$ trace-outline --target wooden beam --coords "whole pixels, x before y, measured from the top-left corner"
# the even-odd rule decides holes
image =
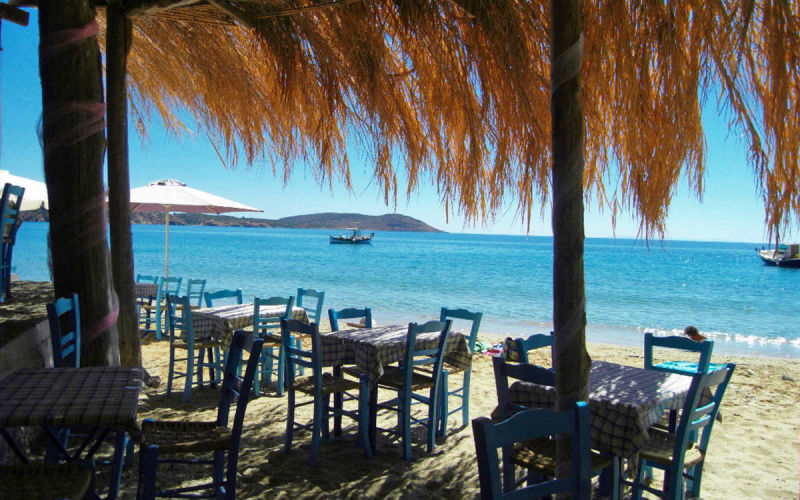
[[[204,3],[204,2],[196,0],[123,0],[122,4],[122,8],[126,16],[130,18],[133,17],[142,16],[179,7],[184,7]]]
[[[252,16],[237,6],[232,2],[228,0],[207,0],[207,2],[234,18],[249,28],[255,28],[256,23]]]
[[[4,3],[0,3],[0,19],[4,19],[22,26],[27,26],[29,21],[29,13],[16,7]]]

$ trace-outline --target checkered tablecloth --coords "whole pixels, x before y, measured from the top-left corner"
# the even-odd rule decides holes
[[[384,372],[384,366],[399,361],[405,357],[408,325],[390,325],[367,329],[351,329],[321,334],[322,361],[324,366],[333,366],[343,364],[353,364],[368,373],[372,382],[376,382]],[[445,345],[445,360],[453,366],[465,369],[470,366],[471,358],[466,337],[459,332],[450,332]],[[438,333],[432,332],[418,335],[415,344],[417,349],[425,349],[436,348],[438,341]]]
[[[158,290],[158,285],[153,283],[134,283],[135,293],[136,298],[147,298],[151,297],[156,298]]]
[[[690,376],[645,369],[594,360],[591,367],[589,386],[589,405],[592,416],[592,448],[623,457],[630,457],[650,440],[648,430],[666,410],[682,408],[693,380]],[[510,386],[511,401],[530,407],[553,408],[555,400],[555,388],[518,381]]]
[[[195,339],[202,339],[213,338],[219,340],[223,349],[227,350],[232,339],[235,330],[253,326],[254,314],[254,304],[248,304],[226,305],[192,311],[192,317]],[[260,315],[266,317],[280,317],[285,311],[285,306],[260,306]],[[291,317],[294,319],[308,323],[308,316],[306,310],[300,307],[293,307]]]
[[[138,369],[114,367],[89,367],[85,368],[46,368],[17,370],[0,381],[0,428],[23,426],[84,427],[110,429],[138,435],[139,429],[136,419],[138,398],[142,382],[142,373]]]

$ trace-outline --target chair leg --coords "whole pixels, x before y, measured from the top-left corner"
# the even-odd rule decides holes
[[[158,456],[158,446],[153,445],[140,448],[140,476],[138,488],[139,490],[139,495],[142,500],[150,500],[155,498],[156,494],[156,475]]]
[[[201,348],[198,353],[197,376],[197,384],[199,389],[203,387],[203,368],[205,364],[204,362],[205,356],[205,349]],[[209,358],[209,362],[211,361]]]
[[[445,421],[447,413],[443,414],[441,418],[439,416],[439,406],[437,398],[446,399],[446,393],[442,394],[441,385],[438,385],[438,387],[432,388],[430,392],[430,403],[428,406],[427,433],[427,453],[431,453],[433,451],[435,444],[435,437],[440,420]],[[443,372],[446,376],[446,371]]]
[[[228,489],[225,483],[224,469],[225,457],[225,451],[221,450],[214,451],[213,464],[213,480],[215,484],[214,492],[217,498],[225,498],[222,494],[223,488],[227,492]]]
[[[462,424],[465,428],[470,424],[469,413],[469,395],[471,372],[471,366],[464,371],[463,379],[463,383],[460,396],[462,399]]]
[[[407,390],[403,390],[402,392],[400,404],[402,405],[399,413],[401,421],[403,453],[404,458],[408,461],[412,461],[411,441],[410,420],[411,392]]]
[[[161,301],[157,299],[156,306],[155,319],[156,339],[161,342],[162,339],[162,318]]]
[[[283,396],[285,389],[285,375],[286,355],[285,351],[282,345],[279,349],[277,373],[277,396]]]
[[[168,379],[166,391],[167,397],[171,394],[173,378],[174,378],[175,372],[174,365],[175,367],[175,351],[171,344],[170,346],[170,356],[168,374]]]
[[[125,459],[125,452],[127,435],[124,431],[115,433],[114,446],[114,451],[111,466],[108,494],[107,498],[110,500],[116,498],[120,487],[123,464],[123,460]]]
[[[440,436],[445,436],[448,416],[449,412],[448,403],[449,398],[448,379],[449,379],[447,370],[443,370],[441,375],[440,408],[439,417],[433,425],[437,428],[436,434]]]
[[[183,395],[183,401],[187,402],[190,400],[192,383],[194,375],[194,368],[195,356],[193,350],[189,350],[187,353],[187,365],[185,379],[185,383]]]
[[[284,446],[286,454],[290,452],[292,447],[294,427],[295,417],[295,392],[291,387],[288,391],[287,404],[287,410],[286,433]]]
[[[127,432],[125,435],[125,454],[124,467],[129,467],[133,465],[133,463],[135,452],[135,442]]]
[[[318,462],[318,455],[320,446],[322,430],[322,422],[324,414],[324,405],[327,406],[328,402],[328,398],[314,398],[314,403],[312,429],[312,434],[311,453],[308,462],[309,466],[316,466]]]

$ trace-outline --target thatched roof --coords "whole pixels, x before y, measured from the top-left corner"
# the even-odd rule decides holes
[[[343,181],[349,185],[348,144],[355,142],[368,154],[388,203],[430,178],[436,183],[445,209],[475,221],[493,217],[505,201],[515,200],[523,220],[528,220],[549,202],[550,114],[549,1],[513,0],[210,0],[206,1],[122,0],[134,22],[134,40],[129,62],[133,109],[141,129],[146,131],[149,113],[156,111],[172,129],[181,130],[179,111],[187,110],[231,164],[242,158],[252,165],[267,160],[285,179],[297,159],[312,165],[321,182]],[[765,203],[769,230],[784,229],[800,215],[800,158],[800,2],[736,0],[653,2],[584,1],[584,48],[582,83],[586,154],[585,187],[589,197],[615,214],[624,209],[640,214],[645,235],[661,234],[670,200],[682,175],[697,194],[702,195],[705,146],[701,115],[706,100],[714,99],[735,134],[749,147],[749,160]]]

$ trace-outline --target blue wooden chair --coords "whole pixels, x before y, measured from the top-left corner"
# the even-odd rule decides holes
[[[3,188],[2,195],[0,199],[0,304],[10,298],[11,266],[13,249],[18,228],[21,222],[20,209],[24,193],[24,188],[6,183]]]
[[[80,346],[81,342],[80,333],[80,309],[78,295],[73,293],[71,297],[58,298],[55,302],[46,305],[50,329],[53,363],[53,367],[80,367]],[[111,474],[108,494],[109,498],[116,498],[120,485],[123,464],[130,465],[133,459],[133,442],[126,432],[114,433],[115,450],[111,460],[100,461],[103,465],[111,465]],[[71,429],[61,429],[56,433],[62,447],[66,448],[71,437],[85,439],[86,435]],[[48,448],[46,453],[47,461],[52,463],[59,454],[52,444],[48,442]]]
[[[370,383],[368,375],[362,375],[358,382],[352,381],[322,372],[322,348],[317,323],[306,324],[300,321],[280,318],[281,333],[286,354],[288,395],[287,399],[288,411],[286,423],[285,449],[287,453],[291,451],[295,430],[311,430],[312,436],[311,451],[308,464],[316,466],[321,439],[329,437],[328,420],[332,411],[336,423],[336,427],[340,429],[342,416],[347,416],[357,421],[361,443],[367,457],[372,457],[372,447],[369,441],[369,405]],[[346,410],[340,405],[331,406],[330,395],[358,390],[358,407],[356,411]],[[295,420],[295,408],[313,404],[313,420],[309,423],[300,423]],[[292,333],[307,335],[312,342],[310,351],[292,345]],[[297,366],[304,366],[310,369],[312,376],[296,377]],[[297,391],[313,397],[311,400],[299,403],[295,400]]]
[[[514,465],[528,470],[524,480],[533,481],[555,477],[556,459],[556,442],[548,438],[543,440],[534,440],[504,451],[504,486],[507,491],[513,489],[516,484]],[[513,402],[510,393],[509,379],[553,387],[555,386],[555,375],[552,370],[537,365],[509,362],[499,355],[492,358],[498,403],[494,416],[503,420],[520,411],[529,410],[529,408]],[[593,451],[590,454],[589,471],[593,476],[605,472],[610,482],[610,498],[618,498],[619,491],[618,472],[617,468],[619,464],[613,457]]]
[[[312,289],[297,288],[296,305],[304,309],[308,316],[310,322],[319,324],[322,318],[322,311],[325,292]]]
[[[632,487],[632,498],[640,500],[643,490],[665,499],[676,500],[684,498],[685,489],[687,497],[700,498],[700,491],[703,467],[711,433],[725,391],[735,368],[735,363],[729,363],[714,371],[701,371],[695,374],[675,433],[655,428],[650,429],[651,441],[639,450],[637,474],[633,481],[628,481],[623,478],[619,481]],[[644,480],[645,471],[644,467],[658,468],[664,471],[663,490],[657,490],[647,485]],[[700,432],[700,440],[691,438]],[[709,392],[713,396],[707,401]]]
[[[432,321],[419,325],[415,323],[409,323],[406,344],[406,355],[398,367],[386,366],[383,374],[378,381],[379,387],[396,391],[397,397],[376,404],[378,409],[386,409],[398,412],[398,428],[387,431],[402,437],[403,455],[407,461],[412,461],[411,438],[411,424],[418,424],[426,427],[427,441],[427,451],[431,452],[434,447],[439,418],[438,413],[441,407],[441,382],[443,371],[444,346],[453,321],[448,320],[444,322]],[[439,339],[435,348],[419,349],[415,346],[417,336],[437,331]],[[412,404],[423,404],[427,406],[427,417],[417,418],[413,416],[411,410]],[[430,368],[423,371],[418,368]]]
[[[197,309],[201,308],[203,304],[205,288],[207,280],[203,279],[189,279],[187,282],[187,291],[186,295],[189,297],[192,308]]]
[[[553,332],[549,334],[535,334],[531,335],[526,338],[516,338],[515,343],[516,349],[519,356],[519,363],[530,364],[528,356],[528,351],[547,347],[552,349],[553,341]],[[552,360],[552,352],[550,357]]]
[[[138,328],[144,330],[147,328],[147,323],[153,304],[156,299],[156,295],[148,297],[137,297],[137,308]],[[135,282],[140,283],[147,283],[158,284],[158,276],[153,275],[149,275],[138,273]],[[143,307],[145,306],[150,306],[147,308]]]
[[[285,389],[285,377],[286,355],[280,328],[280,318],[290,319],[294,302],[294,296],[284,297],[276,296],[264,299],[256,297],[254,301],[254,319],[253,330],[256,337],[264,340],[265,347],[261,355],[261,360],[254,388],[257,395],[260,395],[261,381],[271,385],[272,374],[276,374],[277,384],[276,391],[278,396],[283,396]],[[283,314],[279,316],[262,314],[262,308],[269,306],[284,306]],[[298,340],[294,336],[290,336],[291,346],[296,347],[302,347],[297,344]]]
[[[169,318],[169,332],[170,356],[167,389],[167,395],[171,394],[174,379],[184,378],[183,402],[188,402],[191,396],[192,386],[202,387],[204,383],[203,378],[203,368],[207,367],[209,371],[209,383],[214,388],[222,369],[223,365],[219,355],[220,342],[215,339],[195,339],[189,296],[179,297],[175,295],[167,295],[166,307]],[[186,372],[179,371],[176,365],[180,362],[186,362]],[[177,357],[179,352],[185,352],[185,357]],[[206,351],[208,355],[208,361],[204,361]]]
[[[489,418],[481,417],[472,421],[480,481],[481,498],[486,499],[513,498],[539,498],[563,492],[571,492],[573,498],[588,500],[591,496],[590,457],[590,414],[587,402],[577,402],[573,410],[565,412],[560,412],[544,409],[530,409],[516,413],[506,420],[493,424]],[[515,444],[533,441],[546,441],[555,443],[554,436],[571,435],[571,473],[565,478],[556,480],[552,474],[539,482],[528,481],[526,486],[511,490],[504,488],[500,473],[500,461],[497,451],[499,447],[503,449],[503,471],[514,466],[507,459],[507,450],[514,448]]]
[[[446,426],[449,415],[456,413],[460,410],[462,414],[462,424],[465,428],[469,423],[469,391],[471,372],[471,365],[463,371],[463,381],[460,387],[450,390],[449,385],[450,376],[463,370],[445,361],[444,366],[445,371],[442,378],[442,400],[441,416],[438,434],[444,436],[446,432]],[[482,312],[471,312],[465,309],[454,309],[442,307],[440,313],[440,321],[444,322],[448,319],[457,320],[467,320],[470,324],[470,328],[468,340],[468,344],[471,354],[473,351],[482,317]],[[450,410],[448,404],[450,395],[461,399],[461,405]]]
[[[720,368],[725,365],[712,365],[710,361],[714,342],[709,340],[698,342],[683,336],[676,336],[658,337],[649,332],[645,334],[644,343],[645,369],[650,369],[688,375]],[[654,348],[672,349],[682,351],[682,354],[695,353],[698,361],[670,360],[655,364],[653,360]]]
[[[354,327],[354,325],[363,328],[373,328],[373,322],[371,308],[367,307],[362,309],[352,308],[347,308],[336,311],[332,308],[328,310],[328,315],[331,328],[331,331],[338,331],[342,328],[339,323],[339,319],[361,319],[361,323],[347,322],[346,327]]]
[[[145,322],[144,336],[150,333],[154,333],[157,340],[161,341],[163,338],[163,332],[170,327],[165,324],[164,318],[168,319],[165,313],[166,299],[167,295],[178,295],[181,287],[182,278],[174,277],[159,277],[158,282],[158,288],[156,298],[153,304],[143,304],[141,307],[144,311],[146,315]],[[151,323],[155,323],[155,327],[151,329]]]
[[[224,290],[220,290],[213,292],[204,292],[203,296],[207,307],[214,307],[215,301],[218,305],[222,305],[218,302],[228,299],[233,299],[234,304],[243,304],[243,295],[241,289],[226,289]]]
[[[179,496],[188,497],[194,491],[208,491],[217,498],[236,499],[236,481],[239,449],[245,414],[263,342],[257,340],[252,345],[244,377],[239,377],[242,352],[247,337],[243,332],[236,332],[233,337],[226,362],[216,421],[159,421],[147,419],[142,422],[142,439],[140,453],[139,497],[145,499],[169,496],[174,497]],[[164,462],[198,464],[209,464],[213,466],[212,482],[191,486],[158,491],[156,485],[157,465]],[[186,454],[212,453],[214,457],[210,460],[196,459],[161,458],[167,456]],[[233,402],[237,402],[233,423],[229,426],[230,409]]]

